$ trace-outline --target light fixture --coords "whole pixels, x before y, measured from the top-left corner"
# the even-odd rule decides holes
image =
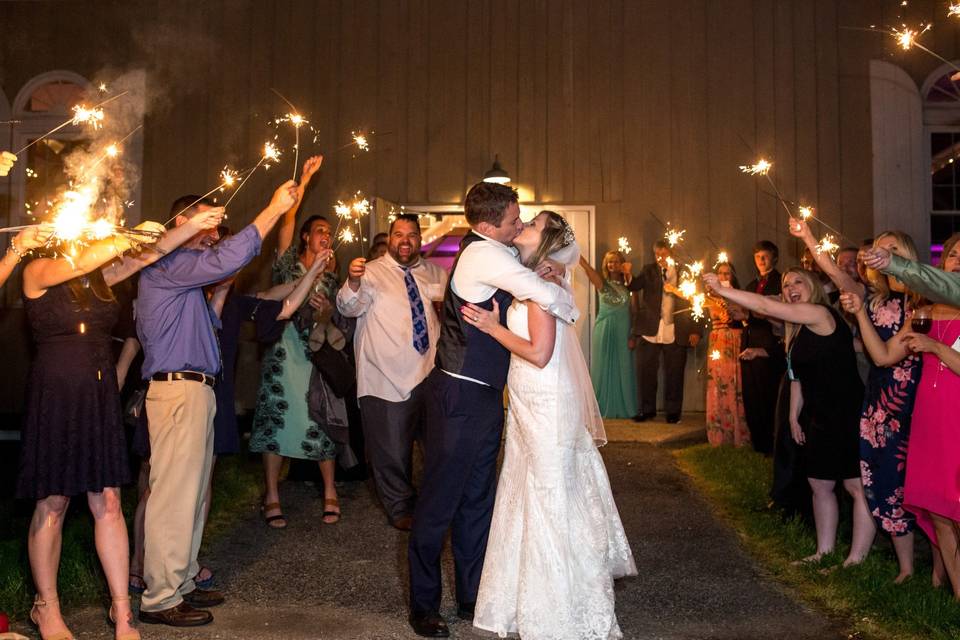
[[[483,176],[483,181],[492,183],[505,184],[511,181],[509,174],[503,169],[499,163],[499,158],[496,154],[493,166]]]

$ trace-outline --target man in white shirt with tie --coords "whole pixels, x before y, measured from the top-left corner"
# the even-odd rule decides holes
[[[448,277],[442,268],[420,257],[421,236],[417,216],[402,214],[391,223],[387,237],[387,254],[368,263],[362,257],[350,262],[348,278],[336,297],[341,315],[358,318],[355,341],[358,394],[368,457],[377,493],[392,525],[404,531],[411,528],[416,496],[412,481],[412,449],[422,427],[425,394],[424,381],[433,368],[440,326],[432,301],[442,301]]]

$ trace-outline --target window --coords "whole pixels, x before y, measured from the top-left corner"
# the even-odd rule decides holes
[[[960,231],[960,162],[960,78],[951,65],[945,65],[933,73],[926,81],[923,88],[924,111],[930,167],[930,177],[928,201],[930,208],[931,255],[936,262],[944,240],[954,233]]]

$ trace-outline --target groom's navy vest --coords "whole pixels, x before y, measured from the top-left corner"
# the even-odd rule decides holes
[[[510,360],[510,353],[489,335],[465,322],[460,309],[466,302],[454,293],[452,286],[460,255],[472,242],[485,242],[486,240],[470,231],[464,237],[449,277],[443,304],[441,331],[436,353],[435,363],[437,367],[447,372],[478,380],[498,389],[504,389]],[[506,312],[514,297],[509,292],[497,289],[491,298],[474,304],[488,310],[492,310],[492,300],[496,300],[499,304],[501,324],[506,324]]]

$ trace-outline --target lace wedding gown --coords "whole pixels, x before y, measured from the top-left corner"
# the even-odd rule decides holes
[[[579,387],[590,384],[573,330],[557,320],[557,341],[550,362],[542,370],[516,356],[512,357],[508,376],[509,408],[506,425],[506,444],[473,625],[504,637],[519,634],[523,640],[551,639],[590,640],[622,638],[614,608],[614,578],[637,574],[634,560],[612,495],[604,464],[583,417],[597,405],[590,386],[588,395]],[[508,329],[529,340],[526,304],[514,302],[507,314]],[[585,407],[587,397],[594,407]]]

